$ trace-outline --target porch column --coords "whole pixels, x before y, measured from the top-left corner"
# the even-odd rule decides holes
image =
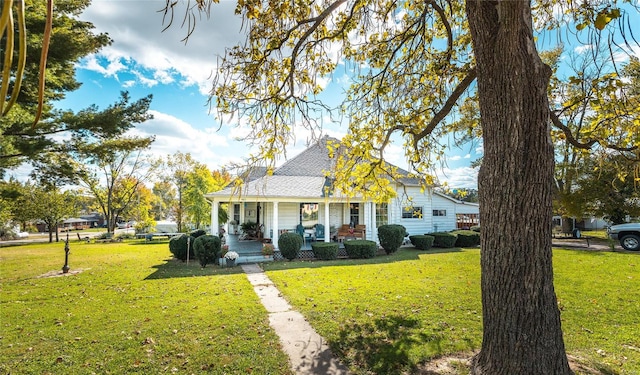
[[[330,229],[330,211],[329,202],[327,199],[325,202],[324,226],[325,230],[324,235],[324,242],[326,243],[330,242],[330,234],[331,236]]]
[[[219,204],[216,200],[212,200],[211,202],[212,206],[211,211],[211,235],[213,235],[218,236],[219,234],[218,230],[219,226],[218,219],[219,208]]]
[[[278,212],[278,201],[274,201],[273,204],[273,231],[272,242],[277,249],[277,247],[279,237],[279,233]]]

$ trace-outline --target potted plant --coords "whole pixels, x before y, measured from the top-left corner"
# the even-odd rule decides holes
[[[261,251],[264,256],[268,258],[268,257],[273,256],[273,255],[275,251],[275,247],[273,244],[269,243],[264,243]]]
[[[239,256],[240,255],[236,252],[232,251],[228,251],[224,256],[226,263],[228,267],[232,267],[235,266],[235,263]]]

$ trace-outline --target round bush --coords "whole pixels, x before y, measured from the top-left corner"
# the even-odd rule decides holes
[[[351,240],[349,241],[345,241],[344,244],[345,249],[348,256],[353,259],[363,258],[365,259],[369,258],[373,258],[376,254],[378,249],[378,245],[374,241],[364,240]]]
[[[201,236],[207,235],[207,233],[205,230],[201,229],[199,229],[192,231],[190,234],[192,237],[197,238]]]
[[[208,264],[215,263],[219,256],[221,248],[221,240],[219,237],[211,235],[203,235],[196,238],[193,243],[193,246],[195,257],[203,268]]]
[[[313,243],[311,246],[315,256],[317,259],[326,260],[332,260],[337,259],[337,255],[339,247],[338,243],[327,242],[329,243]]]
[[[449,248],[455,247],[456,242],[457,238],[457,235],[452,233],[446,232],[434,232],[436,233],[431,233],[427,234],[435,237],[434,242],[434,247]]]
[[[187,257],[187,246],[188,239],[191,246],[189,250],[189,258],[194,259],[193,249],[192,249],[195,238],[186,234],[180,234],[182,235],[172,237],[169,242],[169,248],[174,257],[182,261],[186,261]]]
[[[457,239],[455,245],[457,247],[472,247],[480,245],[480,234],[477,232],[469,230],[460,230],[460,231],[451,232],[457,234]]]
[[[409,237],[411,242],[414,247],[420,250],[426,250],[430,249],[433,245],[435,238],[434,236],[428,235],[413,235]]]
[[[406,233],[406,229],[403,225],[391,224],[389,225],[382,225],[376,229],[378,229],[378,237],[381,245],[384,249],[387,254],[390,254],[397,251],[400,247],[404,239]]]
[[[480,233],[481,229],[481,227],[479,226],[472,226],[470,229],[470,230],[475,232]]]
[[[282,256],[287,259],[292,260],[298,257],[298,255],[303,244],[303,238],[299,234],[290,232],[286,232],[281,235],[278,240],[278,247]]]

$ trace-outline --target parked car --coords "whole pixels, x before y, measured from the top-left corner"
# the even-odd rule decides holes
[[[621,245],[625,250],[636,251],[640,251],[640,223],[628,223],[624,224],[613,225],[607,228],[607,231],[610,238],[615,240],[619,240]]]

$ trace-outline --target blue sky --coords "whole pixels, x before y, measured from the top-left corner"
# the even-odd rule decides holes
[[[195,30],[186,44],[182,42],[187,30],[180,27],[183,6],[177,14],[172,27],[163,32],[163,14],[159,11],[165,6],[165,0],[94,0],[80,18],[96,25],[96,32],[108,32],[114,43],[96,54],[84,59],[77,65],[77,79],[83,84],[80,89],[67,95],[66,99],[58,104],[58,108],[78,110],[94,104],[102,109],[118,100],[121,91],[128,90],[134,100],[153,93],[151,108],[154,119],[139,125],[132,133],[140,135],[156,135],[156,140],[149,151],[154,155],[165,157],[178,151],[191,154],[195,159],[208,165],[210,169],[219,169],[231,162],[237,162],[250,152],[244,141],[235,140],[247,134],[247,129],[239,126],[221,123],[207,105],[208,93],[211,86],[211,74],[215,67],[217,56],[223,54],[225,47],[230,47],[242,40],[240,19],[233,14],[236,1],[223,0],[213,6],[211,18],[198,19]],[[452,187],[476,188],[477,184],[477,171],[469,167],[469,163],[482,155],[481,147],[471,145],[463,149],[450,149],[446,166],[436,170],[440,180]],[[309,131],[297,127],[296,142],[287,149],[287,156],[292,157],[304,149],[310,139]],[[347,131],[346,125],[327,125],[324,129],[324,133],[340,139]],[[390,149],[390,162],[406,168],[402,149],[397,146]],[[340,96],[340,83],[346,78],[337,73],[329,85],[334,96]]]
[[[223,54],[225,47],[230,47],[242,39],[240,19],[233,14],[235,1],[224,0],[214,6],[211,17],[198,19],[195,31],[186,44],[182,42],[187,30],[180,27],[181,18],[177,17],[174,26],[163,32],[163,14],[159,12],[164,6],[166,0],[93,0],[89,8],[82,14],[81,19],[92,22],[98,32],[107,32],[114,42],[96,54],[84,59],[77,65],[77,79],[83,84],[80,89],[67,94],[66,99],[58,103],[57,108],[79,110],[94,104],[102,109],[118,100],[121,91],[128,91],[134,100],[153,93],[151,109],[154,119],[137,126],[132,134],[157,136],[150,151],[155,156],[167,156],[177,152],[190,153],[197,160],[208,165],[210,169],[219,169],[231,162],[238,162],[250,152],[245,142],[236,140],[247,134],[247,129],[237,125],[222,124],[207,104],[208,92],[211,86],[211,73],[214,69],[217,56]],[[468,164],[482,154],[473,147],[463,150],[451,150],[447,166],[437,170],[441,180],[455,187],[476,187],[476,172]],[[305,129],[296,128],[296,142],[287,148],[287,157],[294,156],[306,147],[312,135]],[[330,124],[325,120],[324,133],[340,139],[347,131],[346,125]],[[406,169],[402,148],[396,146],[389,150],[389,161]],[[345,78],[338,73],[329,85],[332,97],[340,96],[340,82]]]

